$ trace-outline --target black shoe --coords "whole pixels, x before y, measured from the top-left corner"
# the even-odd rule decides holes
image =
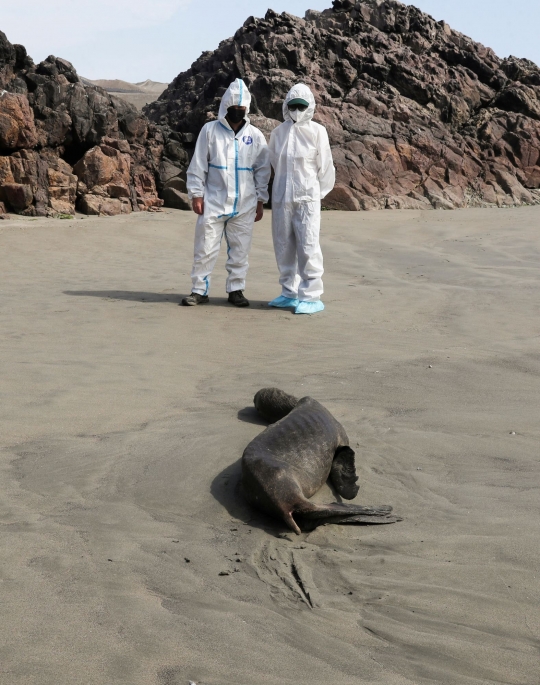
[[[197,293],[191,293],[190,295],[182,299],[181,305],[186,306],[195,306],[201,304],[205,304],[209,303],[209,297],[205,295],[201,295]]]
[[[229,292],[228,301],[235,306],[240,307],[248,307],[250,303],[244,296],[242,290],[238,290],[230,293]]]

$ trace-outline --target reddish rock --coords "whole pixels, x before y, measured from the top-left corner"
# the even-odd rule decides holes
[[[73,171],[90,192],[96,186],[101,186],[107,188],[108,184],[118,185],[128,187],[130,182],[130,175],[131,159],[129,155],[125,154],[114,148],[104,144],[100,146],[96,146],[87,152],[78,163],[74,166]]]
[[[357,198],[353,194],[350,188],[337,183],[336,185],[329,195],[323,200],[323,205],[327,207],[332,207],[336,209],[340,209],[350,211],[358,211],[360,208],[360,204]]]
[[[123,198],[121,197],[130,198],[130,192],[128,184],[124,183],[121,181],[112,181],[107,184],[107,190],[110,197],[115,198]]]
[[[2,195],[9,205],[9,206],[15,210],[24,210],[33,202],[33,194],[32,189],[29,185],[16,183],[7,183],[2,186]]]
[[[127,140],[117,139],[106,137],[104,137],[101,142],[103,144],[116,149],[123,153],[130,154],[131,150],[129,142]]]
[[[19,149],[25,149],[34,147],[38,141],[33,112],[29,105],[28,99],[22,95],[15,94],[4,91],[0,93],[0,150],[1,152]]]
[[[11,163],[9,157],[4,157],[0,156],[0,189],[4,183],[13,183],[14,181],[13,175],[11,169]]]
[[[49,206],[53,212],[70,214],[74,212],[75,206],[77,187],[77,176],[73,174],[70,166],[59,157],[55,160],[50,160],[47,172],[48,178]]]
[[[75,208],[75,200],[77,185],[77,178],[68,164],[50,150],[39,152],[28,150],[24,150],[7,157],[0,157],[0,198],[14,211],[28,215],[48,216],[58,213],[72,213]],[[12,185],[23,186],[24,190],[13,191]]]
[[[92,194],[89,193],[82,196],[78,203],[78,209],[82,212],[89,215],[112,216],[131,213],[132,209],[131,204],[129,200],[116,199]]]
[[[140,169],[133,176],[137,205],[139,209],[143,210],[155,207],[158,208],[163,206],[164,201],[157,196],[155,181],[153,175],[142,169]]]

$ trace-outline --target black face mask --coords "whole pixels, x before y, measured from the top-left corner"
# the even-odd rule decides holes
[[[234,107],[227,108],[227,118],[232,124],[237,124],[243,121],[245,117],[245,110]]]

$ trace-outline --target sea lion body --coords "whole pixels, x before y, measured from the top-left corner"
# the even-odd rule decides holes
[[[349,522],[364,522],[366,517],[382,517],[385,521],[369,518],[369,522],[394,522],[388,518],[389,507],[376,508],[342,504],[316,505],[308,501],[329,478],[337,491],[344,499],[353,499],[358,493],[353,451],[344,428],[325,407],[311,397],[305,397],[299,400],[271,387],[258,392],[253,401],[260,414],[270,420],[279,419],[249,443],[242,456],[242,484],[246,498],[253,506],[266,513],[282,518],[297,534],[301,531],[292,514],[309,519],[340,519],[347,518]]]

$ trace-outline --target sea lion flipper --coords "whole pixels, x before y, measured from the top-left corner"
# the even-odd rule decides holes
[[[330,477],[332,484],[341,497],[348,500],[354,499],[358,493],[360,487],[356,484],[358,479],[355,466],[355,452],[348,446],[341,446],[336,450],[331,468]]]
[[[327,519],[338,516],[341,517],[364,516],[385,516],[392,512],[392,507],[388,505],[367,506],[352,504],[339,503],[321,504],[315,504],[310,501],[306,500],[300,503],[294,508],[293,513],[305,518],[314,519]]]
[[[319,519],[299,519],[300,525],[302,531],[308,531],[313,530],[319,526],[330,524],[352,525],[357,524],[365,524],[374,525],[389,524],[399,522],[403,520],[401,517],[392,515],[369,516],[363,515],[356,515],[354,516],[337,516]]]
[[[335,523],[350,519],[357,518],[354,522],[391,523],[401,519],[397,517],[389,517],[393,507],[387,505],[371,506],[339,503],[321,504],[315,504],[299,495],[297,503],[292,510],[284,507],[281,512],[283,519],[290,528],[298,534],[303,529],[316,527],[324,522]],[[306,523],[306,521],[317,521],[320,523]],[[391,518],[392,520],[381,520]]]
[[[392,507],[387,505],[371,506],[366,506],[350,504],[334,503],[323,505],[316,505],[308,501],[295,511],[297,521],[301,530],[306,531],[312,530],[318,526],[326,524],[389,524],[404,520],[399,516],[391,515]]]

